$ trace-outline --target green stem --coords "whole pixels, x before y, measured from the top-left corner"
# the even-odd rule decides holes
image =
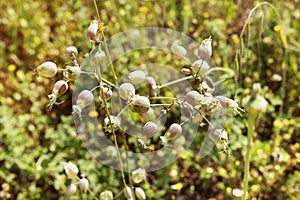
[[[254,131],[255,121],[257,115],[255,113],[251,113],[250,111],[248,119],[248,130],[247,143],[247,147],[245,156],[244,161],[244,172],[243,189],[243,193],[242,200],[246,200],[247,195],[248,191],[248,185],[249,177],[250,159],[250,155],[252,144],[252,139]]]

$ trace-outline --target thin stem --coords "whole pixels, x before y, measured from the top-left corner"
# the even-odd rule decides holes
[[[153,104],[149,105],[152,107],[161,106],[169,106],[173,104],[174,103],[170,104]]]
[[[105,41],[105,36],[103,32],[102,34],[103,40],[105,53],[107,54],[108,58],[109,64],[112,70],[114,80],[117,82],[118,79],[113,65],[112,62],[111,58],[107,45]]]
[[[210,69],[204,74],[207,75],[214,71],[222,71],[230,73],[230,74],[234,74],[233,70],[227,68],[215,67]]]
[[[97,17],[98,15],[98,20],[101,21],[101,20],[99,12],[97,5],[96,0],[93,0],[95,9],[96,9]]]
[[[157,97],[150,97],[149,99],[153,100],[158,99],[167,99],[174,100],[178,98],[172,97],[159,96]]]
[[[252,139],[254,131],[255,120],[256,118],[256,114],[250,112],[248,118],[248,130],[247,143],[247,147],[245,156],[244,161],[244,172],[243,189],[243,193],[242,200],[246,200],[248,191],[248,185],[249,177],[250,159],[250,155],[252,144]]]
[[[192,75],[179,79],[169,82],[160,86],[157,86],[157,89],[161,89],[161,88],[175,84],[180,82],[194,78],[194,77],[195,76]]]

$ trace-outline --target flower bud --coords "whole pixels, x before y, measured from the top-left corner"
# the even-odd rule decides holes
[[[76,165],[69,161],[68,163],[64,163],[64,168],[65,172],[69,178],[73,178],[76,177],[79,171]]]
[[[100,200],[113,200],[113,194],[110,190],[107,190],[103,191],[100,195]]]
[[[180,135],[181,135],[182,131],[182,129],[181,125],[177,123],[173,123],[169,128],[165,134],[164,136],[166,139],[167,140],[172,140]]]
[[[185,68],[185,67],[181,69],[181,73],[185,75],[190,75],[191,74],[191,70],[189,68]]]
[[[265,112],[267,107],[268,103],[264,97],[260,95],[260,93],[261,87],[259,83],[254,83],[253,86],[252,91],[252,96],[249,96],[244,99],[243,100],[243,105],[247,108],[249,112]]]
[[[74,46],[70,46],[66,48],[65,52],[67,57],[71,59],[76,59],[74,58],[78,56],[78,51],[76,47]]]
[[[47,61],[43,63],[36,68],[37,73],[41,76],[45,77],[50,78],[55,76],[57,72],[57,66],[54,62],[48,61]]]
[[[119,90],[119,94],[122,99],[127,100],[128,100],[134,97],[135,93],[135,87],[130,83],[124,83],[120,85]]]
[[[76,104],[77,105],[82,109],[86,107],[91,104],[94,100],[94,96],[92,92],[88,90],[84,90],[81,92],[80,93],[77,99]]]
[[[124,189],[124,194],[126,199],[129,200],[133,200],[133,196],[132,191],[130,187],[126,186]]]
[[[212,41],[211,37],[208,38],[203,40],[199,47],[198,51],[198,55],[200,59],[204,60],[208,60],[211,57],[212,53],[212,44],[211,46]]]
[[[109,132],[113,132],[114,129],[114,131],[118,130],[121,125],[121,123],[118,117],[111,115],[110,116],[105,118],[104,121],[104,129],[105,129]]]
[[[190,91],[186,94],[186,99],[187,103],[188,103],[193,106],[194,106],[198,105],[203,95],[201,95],[198,91],[194,90]]]
[[[199,59],[201,60],[196,60],[192,65],[192,66],[196,72],[200,75],[204,75],[209,69],[210,67],[206,61]]]
[[[85,178],[81,178],[79,182],[80,191],[84,193],[86,193],[88,189],[89,183],[87,179]]]
[[[146,78],[145,73],[143,71],[137,70],[138,71],[134,71],[130,73],[129,73],[128,77],[132,83],[137,85],[143,83]]]
[[[93,20],[95,21],[92,21],[87,30],[86,35],[87,37],[91,42],[98,43],[101,41],[101,34],[98,30],[99,26],[99,24],[97,20]]]
[[[151,137],[155,135],[158,131],[159,129],[157,125],[153,122],[149,121],[150,122],[147,122],[144,126],[142,130],[142,135],[146,137]]]
[[[129,105],[130,108],[134,111],[140,113],[140,114],[145,113],[150,109],[150,102],[148,98],[144,96],[136,95],[131,99],[131,101]]]
[[[57,97],[58,97],[64,94],[68,89],[68,84],[67,82],[63,80],[61,80],[57,81],[54,85],[54,86],[52,90],[52,94],[53,94]]]
[[[139,187],[135,188],[135,194],[138,200],[145,200],[146,198],[146,197],[145,193],[143,189]]]
[[[135,170],[132,172],[132,178],[133,182],[137,184],[142,182],[142,181],[146,180],[146,174],[147,176],[145,169],[143,169],[139,168]]]
[[[66,194],[67,197],[69,197],[76,192],[77,189],[75,184],[71,184],[67,189]]]

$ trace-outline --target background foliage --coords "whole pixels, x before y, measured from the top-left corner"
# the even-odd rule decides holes
[[[300,108],[299,97],[300,89],[299,56],[300,1],[270,1],[279,12],[279,18],[269,6],[263,6],[256,10],[246,26],[242,58],[240,68],[236,67],[236,55],[241,44],[239,38],[250,11],[259,2],[253,1],[221,1],[213,0],[193,1],[189,0],[163,1],[145,1],[113,0],[111,1],[97,1],[102,21],[106,24],[106,36],[137,27],[156,26],[170,28],[184,33],[200,42],[210,35],[213,39],[213,59],[217,66],[234,69],[239,73],[236,80],[227,81],[225,85],[228,96],[240,100],[250,94],[250,88],[254,82],[260,82],[263,87],[263,93],[269,104],[267,112],[261,115],[256,123],[250,175],[250,196],[254,199],[300,199],[300,142]],[[93,2],[85,0],[49,1],[13,0],[0,2],[0,78],[0,199],[64,199],[64,193],[69,181],[64,173],[62,162],[72,161],[78,166],[81,172],[87,175],[93,195],[73,196],[73,199],[91,199],[107,189],[112,190],[115,195],[122,191],[121,174],[96,161],[86,150],[77,135],[71,114],[71,90],[64,97],[67,101],[59,107],[54,107],[53,111],[47,112],[45,108],[48,102],[47,96],[51,91],[55,78],[49,80],[35,75],[34,68],[46,60],[53,60],[62,67],[69,61],[64,54],[66,46],[74,45],[79,49],[80,59],[91,50],[91,45],[85,36],[85,31],[91,20],[97,18]],[[220,149],[215,149],[210,156],[200,160],[198,153],[200,146],[200,139],[196,139],[184,155],[168,167],[148,174],[148,181],[142,184],[148,199],[239,199],[233,195],[233,188],[240,188],[243,176],[243,155],[246,139],[246,122],[247,114],[233,118],[229,118],[225,125],[229,135],[230,155],[219,153]],[[273,74],[281,75],[282,81],[276,81]]]

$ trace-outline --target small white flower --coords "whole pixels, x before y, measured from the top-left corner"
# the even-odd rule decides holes
[[[65,172],[69,178],[71,178],[76,177],[79,171],[78,167],[76,165],[69,161],[68,163],[64,163],[63,166],[64,164],[64,168]]]
[[[237,197],[241,197],[243,195],[243,191],[241,189],[235,188],[232,190],[232,194]]]
[[[36,68],[37,73],[41,76],[45,77],[50,78],[54,77],[57,73],[57,66],[54,62],[48,61],[47,61],[43,63]]]
[[[143,189],[139,187],[135,188],[135,194],[138,200],[145,200],[146,198],[146,197],[145,193]]]
[[[101,35],[98,30],[99,26],[99,24],[97,20],[93,20],[95,21],[92,21],[87,30],[86,35],[88,39],[92,42],[99,43],[101,40]]]
[[[71,184],[67,189],[66,194],[67,197],[69,197],[76,192],[77,189],[75,184]]]
[[[87,179],[85,178],[81,178],[79,182],[80,191],[84,193],[86,193],[88,189],[89,183]]]
[[[146,180],[147,173],[146,173],[145,169],[137,168],[139,169],[134,170],[132,173],[132,178],[133,182],[137,184],[142,182],[142,181]]]

